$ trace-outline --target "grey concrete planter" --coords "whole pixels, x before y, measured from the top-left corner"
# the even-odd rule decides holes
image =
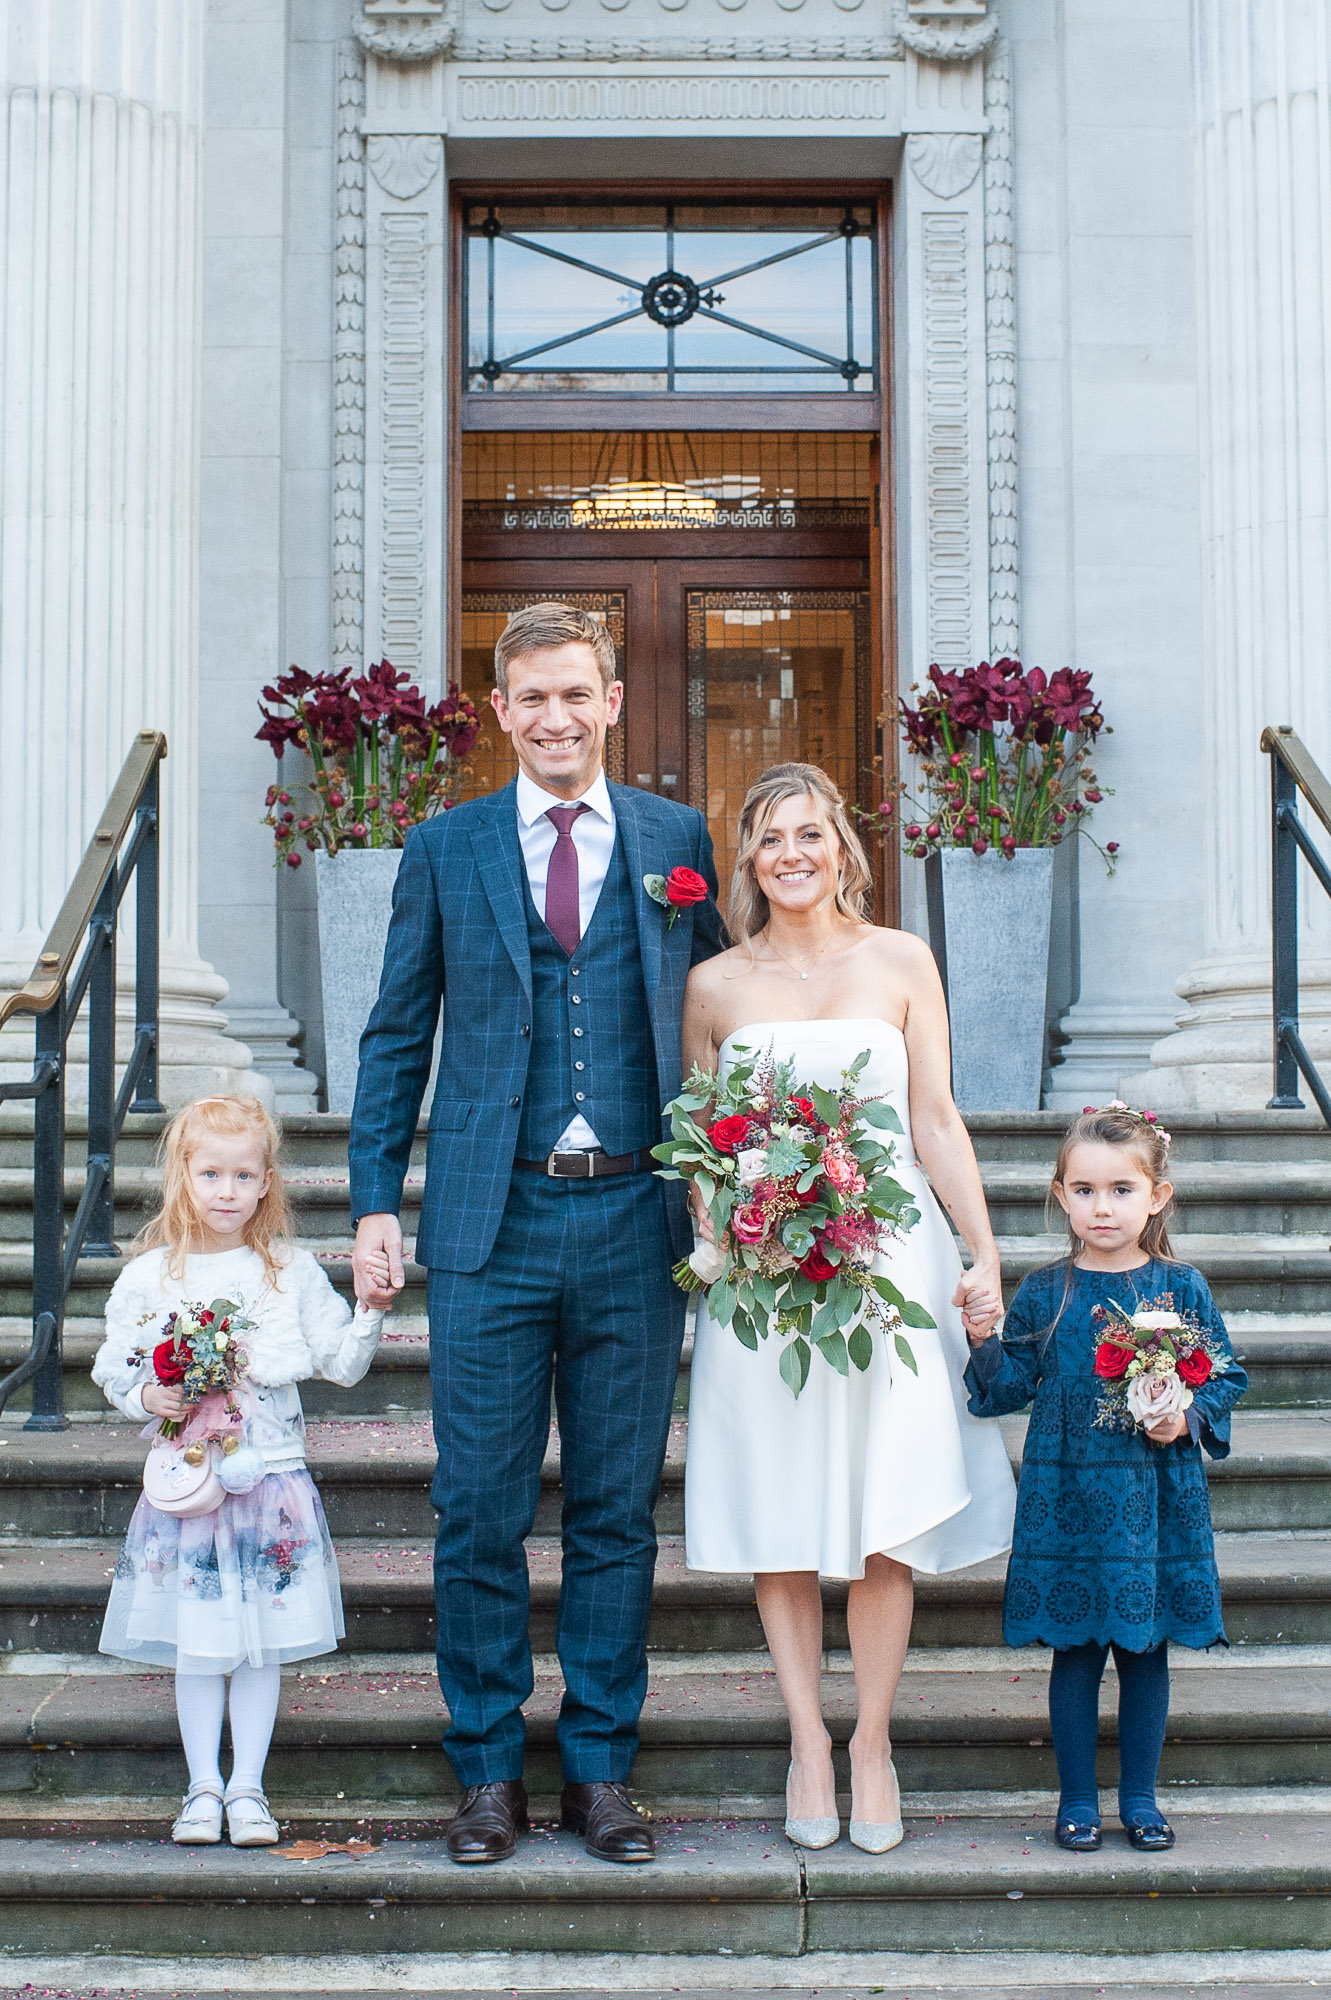
[[[1054,849],[1023,849],[1010,859],[993,849],[981,856],[954,848],[929,857],[925,864],[930,938],[947,994],[951,1033],[953,1094],[962,1110],[1033,1110],[1039,1108],[1045,1053],[1046,1010]]]
[[[333,857],[321,851],[315,855],[327,1107],[330,1112],[350,1113],[355,1092],[359,1041],[377,994],[400,850],[343,850]]]

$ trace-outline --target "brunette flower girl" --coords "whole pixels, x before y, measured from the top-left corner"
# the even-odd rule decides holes
[[[1084,1853],[1102,1845],[1096,1761],[1100,1683],[1111,1646],[1118,1674],[1119,1815],[1132,1847],[1155,1852],[1175,1843],[1155,1794],[1169,1703],[1168,1644],[1204,1648],[1225,1641],[1202,1445],[1214,1459],[1229,1455],[1229,1415],[1247,1385],[1203,1276],[1173,1258],[1166,1228],[1173,1192],[1167,1176],[1169,1139],[1152,1117],[1117,1103],[1078,1116],[1060,1147],[1051,1192],[1068,1216],[1068,1258],[1024,1279],[1013,1300],[1002,1336],[975,1337],[967,1375],[972,1412],[986,1418],[1033,1407],[1024,1451],[1003,1612],[1005,1639],[1013,1647],[1041,1643],[1054,1649],[1048,1703],[1061,1792],[1054,1836],[1062,1847]]]
[[[332,1651],[344,1630],[336,1561],[318,1494],[305,1464],[303,1415],[296,1383],[313,1376],[351,1387],[369,1370],[379,1337],[383,1313],[347,1307],[311,1254],[291,1244],[288,1205],[276,1162],[279,1135],[269,1114],[254,1100],[223,1096],[200,1099],[175,1115],[163,1138],[163,1203],[114,1286],[106,1310],[106,1332],[91,1373],[110,1401],[130,1419],[181,1422],[191,1415],[164,1324],[183,1304],[227,1300],[250,1325],[242,1335],[248,1364],[230,1400],[242,1423],[241,1447],[231,1458],[212,1453],[227,1489],[214,1510],[185,1516],[163,1511],[143,1495],[135,1508],[116,1569],[100,1642],[102,1652],[175,1672],[175,1700],[190,1784],[171,1837],[182,1844],[212,1844],[220,1840],[224,1808],[232,1845],[267,1846],[280,1837],[261,1785],[278,1703],[281,1665]],[[224,1789],[218,1761],[228,1675],[233,1768]]]

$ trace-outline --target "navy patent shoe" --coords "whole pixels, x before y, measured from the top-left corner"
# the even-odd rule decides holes
[[[1162,1818],[1155,1821],[1129,1824],[1126,1828],[1129,1843],[1135,1850],[1143,1852],[1158,1852],[1170,1849],[1175,1845],[1175,1835],[1171,1826]]]
[[[1099,1822],[1076,1823],[1060,1821],[1055,1825],[1055,1841],[1062,1849],[1078,1853],[1087,1853],[1097,1851],[1102,1845],[1102,1830]]]

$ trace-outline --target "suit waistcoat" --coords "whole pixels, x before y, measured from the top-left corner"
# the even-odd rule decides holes
[[[532,979],[532,1044],[516,1150],[519,1158],[545,1158],[575,1115],[582,1114],[609,1155],[625,1154],[659,1143],[662,1127],[658,1076],[632,891],[623,845],[617,834],[607,873],[589,927],[570,959],[537,912],[529,888],[524,892]]]

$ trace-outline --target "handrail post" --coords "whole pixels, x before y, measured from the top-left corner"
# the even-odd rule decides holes
[[[46,1358],[32,1382],[32,1410],[24,1428],[33,1431],[58,1431],[68,1427],[63,1408],[64,1228],[65,1084],[66,1072],[66,988],[63,982],[57,1003],[35,1019],[35,1054],[38,1065],[46,1058],[55,1065],[55,1079],[37,1096],[34,1106],[33,1247],[32,1291],[34,1339],[44,1313],[54,1318],[55,1334]]]
[[[139,1076],[131,1109],[136,1112],[159,1113],[164,1109],[158,1098],[159,1032],[159,984],[160,764],[155,762],[137,814],[137,821],[150,829],[138,859],[136,873],[136,979],[135,1046],[146,1033],[148,1051]]]
[[[88,1136],[87,1161],[89,1174],[101,1172],[101,1184],[88,1212],[88,1227],[81,1253],[93,1257],[113,1257],[118,1254],[114,1240],[114,1185],[116,1013],[116,947],[119,870],[113,865],[98,899],[90,928],[98,954],[90,976],[88,1002]]]
[[[1267,1106],[1273,1109],[1304,1109],[1299,1092],[1299,1067],[1295,1052],[1299,1023],[1298,928],[1298,850],[1287,821],[1297,815],[1297,781],[1280,755],[1273,750],[1270,754],[1272,815],[1272,992],[1274,1093]]]

